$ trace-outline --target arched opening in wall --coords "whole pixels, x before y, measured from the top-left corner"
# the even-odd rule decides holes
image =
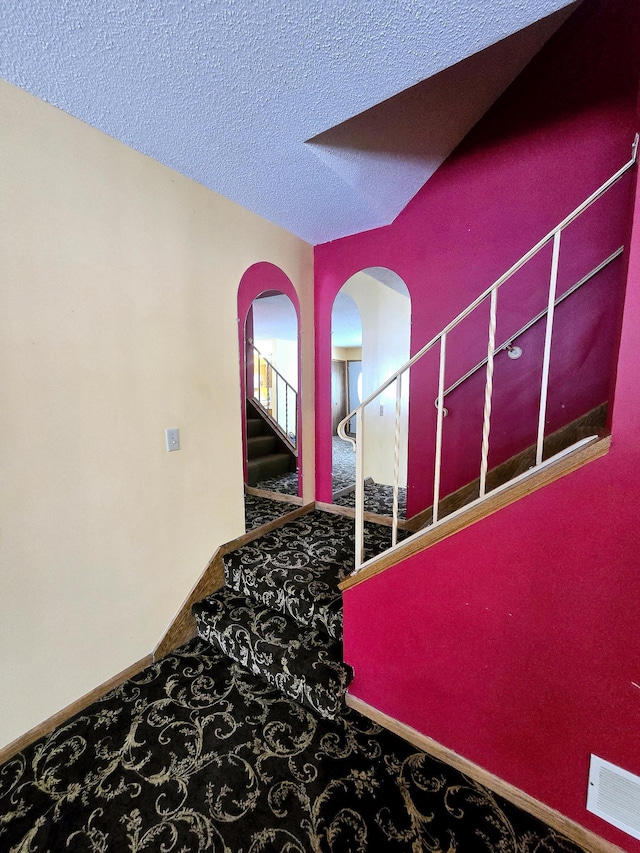
[[[262,263],[252,266],[242,278],[238,295],[238,313],[240,337],[242,402],[243,406],[243,446],[245,487],[258,493],[293,496],[297,502],[300,489],[299,461],[301,448],[299,390],[299,328],[297,299],[293,287],[282,271],[270,264]]]
[[[355,506],[355,454],[352,444],[341,439],[337,434],[337,425],[410,358],[411,301],[408,289],[399,276],[388,268],[372,267],[358,272],[346,281],[337,295],[332,310],[332,502],[344,506]],[[364,409],[364,432],[366,436],[364,448],[365,510],[382,515],[392,515],[393,486],[396,470],[398,475],[401,512],[406,508],[408,393],[408,378],[402,384],[402,408],[400,418],[396,420],[396,390],[394,385],[373,399]],[[357,440],[355,418],[350,418],[346,433]],[[396,428],[399,436],[398,452],[396,457]]]
[[[335,500],[352,492],[355,482],[355,458],[353,445],[338,436],[338,424],[362,401],[362,324],[359,310],[353,298],[343,287],[334,300],[332,311],[331,343],[332,347],[331,370],[332,448],[332,492]],[[346,429],[348,434],[355,437],[355,418],[351,418]]]
[[[247,485],[273,492],[292,495],[298,495],[298,319],[294,305],[286,294],[275,291],[267,291],[252,301],[245,324],[245,344],[247,379],[247,432],[246,445],[247,467]]]

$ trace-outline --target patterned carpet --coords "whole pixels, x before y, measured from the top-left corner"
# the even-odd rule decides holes
[[[291,504],[280,501],[274,501],[267,498],[246,494],[244,495],[245,514],[245,531],[248,532],[272,521],[298,508],[297,504]]]
[[[334,494],[345,488],[355,485],[355,453],[350,443],[344,441],[335,435],[332,439],[332,486]],[[369,482],[365,486],[365,511],[391,517],[393,513],[393,488],[389,486]],[[283,494],[298,495],[298,473],[294,472],[280,476],[261,481],[256,484],[258,488]],[[355,507],[355,491],[345,495],[334,497],[332,502],[338,506]],[[406,518],[406,489],[400,488],[399,493],[399,518]],[[246,530],[253,529],[257,525],[247,526]]]
[[[224,556],[225,586],[194,606],[193,611],[200,636],[253,673],[318,714],[333,719],[344,710],[344,696],[352,675],[351,668],[344,664],[342,645],[342,598],[338,585],[354,567],[354,524],[352,519],[316,510],[299,517]],[[390,529],[368,524],[365,531],[365,553],[372,555],[383,549],[390,536]]]
[[[0,767],[0,849],[5,853],[116,853],[146,851],[159,853],[394,853],[579,853],[579,848],[470,780],[351,711],[331,722],[317,717],[197,639],[153,665]]]
[[[351,444],[341,439],[337,436],[332,437],[332,486],[334,494],[332,501],[335,505],[346,507],[355,507],[355,453]],[[365,482],[365,488],[364,507],[365,511],[381,515],[392,517],[393,513],[393,487],[372,482]],[[406,518],[406,489],[400,487],[398,496],[399,518]],[[335,494],[350,486],[354,486],[354,490],[344,495]]]
[[[392,517],[393,513],[393,486],[370,483],[365,483],[364,494],[364,511]],[[350,507],[355,507],[355,490],[347,494],[333,497],[333,503],[339,506]],[[406,488],[398,488],[398,514],[400,518],[406,518]]]
[[[344,694],[353,672],[342,660],[342,602],[337,584],[353,566],[353,520],[314,510],[224,556],[226,586],[193,607],[200,637],[151,666],[0,767],[0,852],[5,853],[140,853],[379,853],[581,853],[578,847],[482,787],[345,707]],[[389,528],[366,524],[365,549],[369,557],[388,543]],[[256,519],[273,510],[251,499]]]
[[[256,483],[256,487],[264,490],[276,492],[283,494],[294,495],[298,495],[299,490],[298,471],[285,474],[275,477],[262,480]]]
[[[350,442],[345,441],[337,436],[332,436],[332,487],[334,493],[342,489],[355,484],[355,463],[356,455],[353,447]]]

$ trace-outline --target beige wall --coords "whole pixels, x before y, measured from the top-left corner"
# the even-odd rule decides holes
[[[362,357],[362,347],[340,347],[332,346],[332,359],[346,361],[359,361]]]
[[[264,259],[280,266],[298,288],[302,310],[305,497],[313,496],[313,336],[311,247],[284,231],[14,87],[0,81],[0,318],[1,464],[0,475],[0,746],[4,745],[151,651],[217,546],[243,532],[242,475],[236,296],[238,282],[248,266]],[[181,451],[166,453],[163,430],[180,427]]]

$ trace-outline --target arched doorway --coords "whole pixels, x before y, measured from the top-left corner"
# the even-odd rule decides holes
[[[347,394],[351,390],[347,413],[369,396],[410,357],[411,302],[408,289],[399,275],[385,268],[373,267],[360,271],[347,280],[337,295],[332,310],[332,365],[342,357],[346,379]],[[366,507],[369,511],[384,515],[391,514],[391,500],[394,472],[395,392],[389,388],[365,408],[366,451],[364,472],[366,480]],[[342,505],[353,506],[355,485],[355,453],[350,445],[332,436],[332,468],[333,502]],[[400,485],[404,492],[406,485],[407,455],[407,408],[405,404],[400,427]],[[403,387],[403,398],[408,401],[408,382]],[[347,432],[354,433],[355,419],[351,420]],[[335,346],[347,340],[352,344],[347,348]]]
[[[297,297],[291,283],[281,270],[270,264],[254,264],[242,278],[238,295],[238,310],[243,422],[244,485],[263,492],[298,496],[300,492],[300,409],[298,401],[299,379],[299,326]]]
[[[336,297],[332,310],[331,345],[332,350],[331,373],[332,437],[332,494],[338,497],[352,490],[355,480],[355,458],[352,445],[342,440],[337,433],[337,427],[346,415],[356,407],[362,398],[362,324],[359,310],[352,296],[343,287]],[[355,418],[348,423],[347,430],[348,435],[355,435]]]

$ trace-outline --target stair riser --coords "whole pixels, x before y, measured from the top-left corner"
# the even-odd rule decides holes
[[[302,568],[295,570],[295,578],[291,578],[292,570],[277,569],[267,566],[261,568],[230,564],[225,561],[225,574],[227,585],[236,592],[248,597],[253,601],[289,617],[302,627],[322,631],[335,641],[342,641],[342,595],[329,586],[316,578],[313,573]]]
[[[332,719],[344,709],[344,694],[351,677],[351,671],[342,661],[341,645],[327,642],[326,636],[314,631],[300,632],[300,628],[282,616],[272,613],[266,608],[254,608],[245,598],[224,590],[211,596],[193,609],[200,636],[217,647],[235,661],[277,688],[290,698],[301,703],[322,716]]]
[[[224,557],[226,582],[231,588],[291,617],[301,625],[325,631],[329,636],[338,641],[342,639],[342,599],[337,585],[353,569],[353,520],[318,512],[312,512]]]
[[[268,429],[263,421],[258,418],[249,418],[246,422],[246,433],[248,438],[267,434]]]
[[[247,453],[248,459],[255,459],[274,454],[278,446],[278,442],[274,436],[265,435],[247,438]]]
[[[286,454],[271,454],[267,456],[248,460],[247,469],[247,477],[249,485],[255,485],[262,480],[265,480],[283,475],[291,470],[291,458]]]

